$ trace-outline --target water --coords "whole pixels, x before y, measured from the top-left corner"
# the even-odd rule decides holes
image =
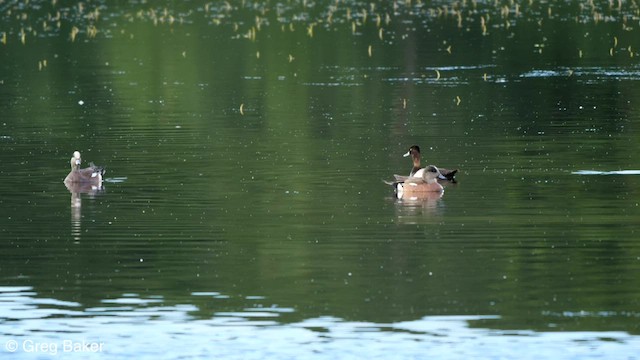
[[[12,1],[1,6],[7,40],[0,53],[1,158],[0,181],[0,340],[3,357],[16,358],[207,358],[215,355],[227,358],[638,358],[640,248],[636,242],[640,207],[638,165],[638,60],[637,11],[596,4],[596,11],[535,2],[502,19],[499,9],[481,2],[475,13],[465,7],[461,29],[453,9],[440,4],[369,5],[350,1],[335,9],[327,4],[258,4],[193,3],[155,8],[134,3],[117,7],[99,3],[67,7],[46,2],[27,11]],[[410,171],[411,164],[402,156],[413,143],[423,148],[423,162],[461,169],[457,184],[445,184],[445,194],[417,201],[396,199],[382,180]],[[74,149],[82,152],[83,160],[108,167],[103,191],[71,194],[63,184]],[[47,16],[53,9],[60,10],[60,26]],[[88,35],[91,23],[100,30],[94,39]],[[491,19],[483,36],[480,17]],[[71,42],[72,26],[80,30]]]

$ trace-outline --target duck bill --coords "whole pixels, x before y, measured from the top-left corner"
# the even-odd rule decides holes
[[[411,155],[409,150],[408,152],[403,155],[403,157],[407,157]]]

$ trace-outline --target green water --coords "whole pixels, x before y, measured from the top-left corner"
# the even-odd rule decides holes
[[[67,356],[107,358],[251,357],[258,358],[528,358],[637,358],[640,309],[640,247],[637,236],[640,213],[639,141],[640,45],[638,8],[634,4],[506,2],[508,17],[494,3],[390,2],[193,2],[157,4],[66,3],[5,1],[1,3],[0,46],[0,239],[0,338],[2,355],[27,358],[54,354],[50,349],[29,347],[34,343],[56,344],[59,357],[65,340],[104,342],[102,351],[71,351]],[[381,180],[408,173],[412,164],[401,156],[415,143],[423,148],[423,163],[460,169],[457,184],[445,184],[444,195],[419,201],[399,200]],[[82,151],[84,161],[107,166],[104,191],[71,195],[63,183],[73,151]]]

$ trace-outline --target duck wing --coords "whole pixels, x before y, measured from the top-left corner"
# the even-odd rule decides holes
[[[394,174],[394,178],[396,181],[397,182],[403,182],[410,178],[409,176],[406,176]]]
[[[426,184],[426,183],[423,178],[419,177],[410,177],[406,179],[405,179],[404,183],[407,184],[416,184],[414,185],[422,184]]]

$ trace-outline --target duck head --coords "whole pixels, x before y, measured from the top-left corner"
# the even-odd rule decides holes
[[[419,146],[415,145],[414,145],[410,147],[408,152],[403,155],[405,157],[412,156],[412,158],[420,158],[420,150]]]
[[[70,161],[71,166],[72,170],[77,170],[79,167],[81,163],[81,157],[79,152],[77,151],[76,150],[73,154],[73,156]]]
[[[424,181],[429,184],[434,183],[436,183],[438,178],[442,175],[441,174],[439,170],[436,166],[432,165],[428,165],[425,169],[425,170],[423,174],[423,181]]]
[[[419,146],[415,145],[414,145],[410,147],[408,152],[403,155],[405,157],[411,156],[412,157],[413,167],[411,171],[411,176],[413,176],[417,171],[421,169],[421,166],[420,161],[421,163],[420,154],[420,150]]]

